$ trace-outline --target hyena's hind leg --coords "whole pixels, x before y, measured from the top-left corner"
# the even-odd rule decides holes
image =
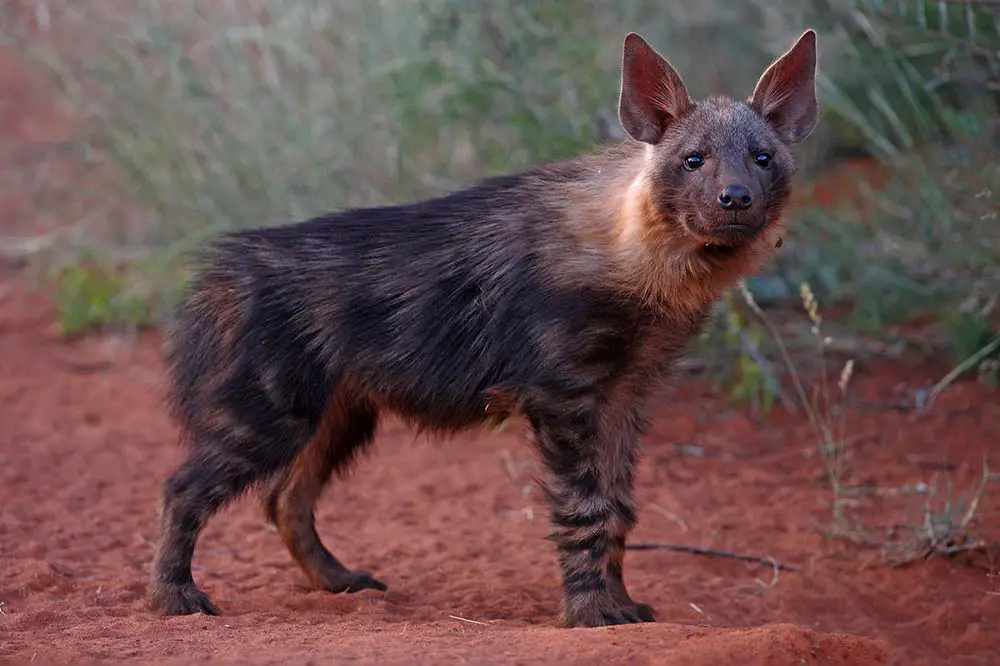
[[[334,593],[359,591],[365,589],[387,590],[387,586],[365,572],[348,570],[324,545],[315,529],[314,507],[330,477],[336,472],[344,470],[355,456],[373,439],[377,426],[378,408],[367,399],[349,400],[344,394],[336,394],[331,398],[316,431],[286,470],[265,488],[263,500],[266,515],[276,527],[291,555],[314,586]]]
[[[152,605],[168,615],[180,615],[197,613],[218,614],[219,610],[194,583],[191,566],[197,540],[209,518],[227,503],[238,496],[253,484],[282,469],[293,459],[298,443],[304,439],[305,430],[276,417],[271,428],[282,435],[264,440],[236,438],[236,432],[215,436],[203,434],[197,436],[189,456],[165,483],[160,522],[160,536],[149,584],[149,597]]]

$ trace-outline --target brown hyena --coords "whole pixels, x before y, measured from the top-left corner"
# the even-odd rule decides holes
[[[228,234],[210,247],[167,335],[170,409],[191,447],[187,458],[165,484],[160,540],[150,583],[151,602],[167,614],[219,612],[192,579],[192,557],[199,534],[212,514],[249,488],[260,488],[264,507],[292,555],[314,585],[332,592],[387,588],[368,573],[349,570],[323,545],[314,526],[313,509],[326,483],[372,441],[381,415],[392,412],[424,431],[452,434],[516,412],[529,422],[546,470],[544,483],[564,589],[563,620],[574,627],[653,621],[652,607],[633,601],[622,579],[626,537],[636,520],[632,479],[650,391],[700,328],[713,301],[740,277],[756,269],[778,244],[794,166],[789,147],[809,136],[819,117],[815,95],[816,35],[809,29],[761,75],[748,101],[720,97],[694,102],[673,67],[636,34],[625,37],[618,115],[628,139],[591,155],[492,179],[451,194],[416,203],[340,212],[294,224]]]

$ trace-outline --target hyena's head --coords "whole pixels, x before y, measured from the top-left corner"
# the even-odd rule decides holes
[[[790,195],[790,181],[794,166],[789,147],[810,135],[818,120],[818,109],[815,92],[816,34],[807,29],[794,45],[765,70],[748,101],[718,97],[696,102],[690,98],[680,77],[667,61],[634,32],[625,37],[619,109],[620,122],[629,136],[648,145],[644,176],[648,184],[647,192],[659,220],[678,226],[685,236],[711,250],[732,251],[760,237],[763,231],[779,219]]]

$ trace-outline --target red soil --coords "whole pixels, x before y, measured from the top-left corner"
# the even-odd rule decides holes
[[[701,382],[679,379],[648,436],[638,484],[641,523],[633,540],[683,543],[772,557],[802,569],[774,576],[771,567],[665,551],[629,551],[625,574],[634,596],[658,608],[658,624],[570,631],[556,626],[559,596],[555,562],[533,476],[537,469],[531,446],[516,432],[471,434],[448,442],[414,441],[413,434],[393,423],[382,428],[374,455],[361,462],[354,477],[331,488],[318,511],[319,530],[348,565],[374,572],[391,590],[347,596],[311,591],[253,500],[243,500],[212,520],[198,547],[195,576],[225,615],[166,618],[150,613],[144,600],[161,483],[180,458],[175,433],[161,408],[163,372],[155,333],[130,340],[103,335],[65,343],[50,334],[54,313],[48,300],[25,291],[21,278],[0,265],[0,661],[12,663],[87,661],[294,663],[341,661],[381,663],[932,664],[994,664],[1000,651],[1000,585],[982,565],[939,559],[891,570],[868,550],[824,538],[816,528],[830,521],[829,490],[822,484],[806,419],[778,411],[766,420],[725,404]],[[941,376],[936,364],[858,367],[853,391],[868,407],[851,407],[847,416],[851,483],[890,488],[929,480],[931,465],[949,468],[957,488],[974,480],[983,455],[1000,454],[1000,403],[996,392],[965,380],[951,387],[922,418],[870,405],[897,401]],[[42,116],[38,106],[0,108],[0,141],[32,141]],[[860,497],[856,509],[869,527],[905,520],[898,502]],[[1000,539],[997,484],[989,485],[973,528],[982,538]],[[0,68],[0,100],[24,101],[31,86],[10,64]],[[6,202],[0,210],[0,235],[22,234],[26,202]]]

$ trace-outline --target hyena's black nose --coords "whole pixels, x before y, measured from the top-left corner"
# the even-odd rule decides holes
[[[753,202],[753,197],[747,188],[741,185],[735,184],[731,184],[724,187],[718,197],[719,206],[726,210],[743,210],[749,208]]]

